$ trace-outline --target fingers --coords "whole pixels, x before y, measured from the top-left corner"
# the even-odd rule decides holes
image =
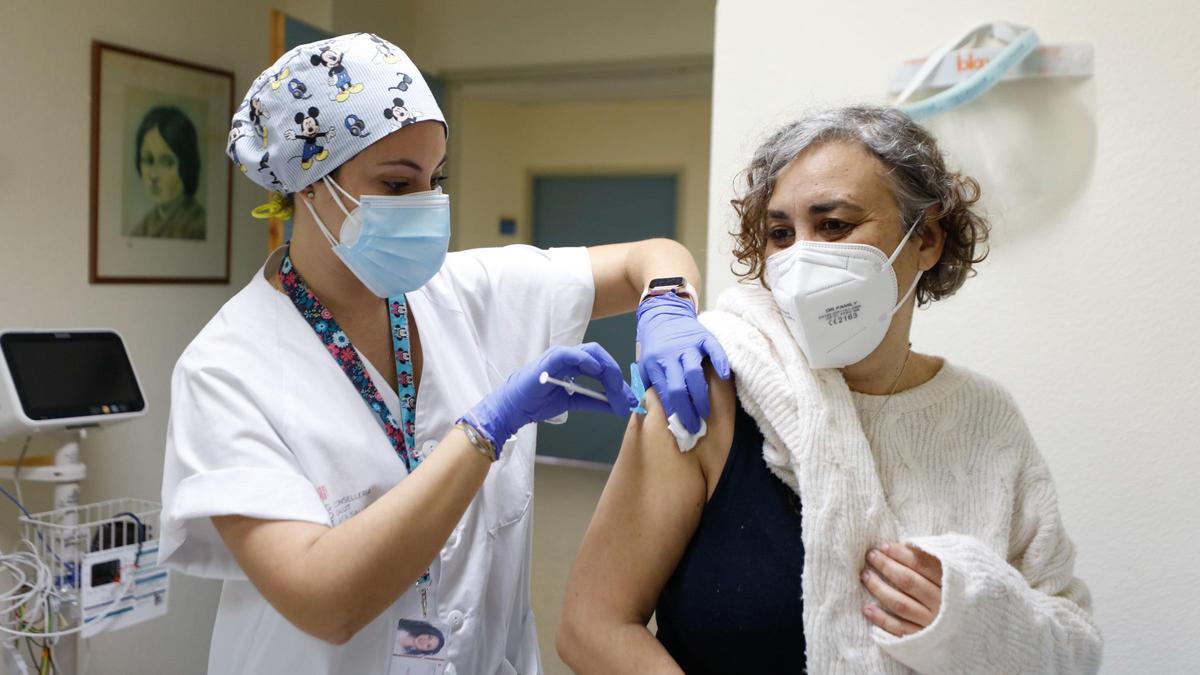
[[[643,385],[647,389],[653,388],[657,391],[661,391],[655,385],[659,383],[665,382],[665,374],[660,363],[656,359],[644,358],[638,362],[638,365]]]
[[[872,569],[896,590],[918,602],[935,617],[939,609],[941,593],[940,588],[916,571],[879,551],[870,551],[867,558]]]
[[[698,433],[700,425],[698,417],[689,397],[682,364],[679,360],[669,361],[664,364],[665,376],[665,389],[656,385],[656,389],[662,397],[668,420],[672,414],[676,414],[683,425],[689,433]]]
[[[875,570],[867,569],[861,573],[861,579],[863,584],[875,599],[877,603],[895,617],[910,622],[919,626],[926,626],[933,622],[934,615],[923,604],[888,584]]]
[[[731,372],[728,357],[723,348],[715,337],[710,336],[702,342],[702,346],[712,364],[715,371],[721,379],[729,379]]]
[[[918,548],[902,543],[888,543],[882,545],[879,550],[885,555],[908,568],[914,570],[938,588],[941,586],[942,568],[940,560],[936,557]]]
[[[585,395],[579,394],[573,394],[566,397],[565,409],[571,411],[582,411],[595,412],[605,414],[614,414],[613,409],[609,403],[595,399]],[[618,414],[624,415],[628,415],[628,409]]]
[[[640,379],[643,384],[643,386],[648,388],[648,383],[650,383],[649,373],[646,368],[641,361],[636,362],[636,366],[638,373]]]
[[[636,407],[637,403],[632,391],[625,382],[620,367],[612,356],[597,343],[593,342],[581,345],[580,349],[592,356],[602,369],[598,372],[592,373],[584,371],[584,373],[600,381],[607,397],[612,413],[621,416],[626,415],[632,407]]]
[[[691,403],[700,418],[707,419],[710,415],[710,410],[707,381],[703,363],[703,354],[697,350],[688,350],[680,358],[688,394]]]
[[[875,604],[869,604],[863,608],[864,615],[874,624],[894,636],[903,637],[919,632],[922,628],[917,625],[894,616]]]
[[[542,366],[551,376],[561,379],[567,377],[572,377],[583,374],[595,377],[604,369],[598,360],[581,346],[577,347],[554,347],[547,351],[542,361]]]

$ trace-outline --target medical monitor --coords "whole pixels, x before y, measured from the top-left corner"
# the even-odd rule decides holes
[[[120,335],[110,330],[55,331],[15,331],[0,331],[0,439],[42,430],[67,429],[105,424],[143,415],[146,409],[146,403],[132,363]]]

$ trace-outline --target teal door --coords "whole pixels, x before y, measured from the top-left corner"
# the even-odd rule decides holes
[[[534,244],[539,247],[586,246],[639,240],[657,237],[675,238],[677,179],[674,175],[638,175],[634,176],[548,176],[535,178],[533,188],[533,218]],[[627,421],[613,416],[587,412],[573,412],[565,425],[540,424],[537,454],[565,459],[611,464],[616,458]],[[599,342],[621,366],[628,381],[628,365],[634,361],[636,318],[633,313],[592,322],[583,340]]]

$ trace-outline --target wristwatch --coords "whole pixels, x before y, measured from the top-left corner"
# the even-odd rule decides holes
[[[454,426],[462,431],[476,450],[493,462],[499,459],[499,454],[491,441],[464,417],[459,419]]]
[[[640,298],[639,305],[649,297],[664,295],[673,291],[679,296],[688,298],[698,309],[698,295],[694,287],[682,276],[675,277],[664,277],[652,279],[647,286]]]

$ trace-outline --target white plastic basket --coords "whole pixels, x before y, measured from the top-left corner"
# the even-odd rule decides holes
[[[78,592],[81,578],[82,559],[87,553],[140,542],[143,549],[157,549],[161,504],[153,501],[130,498],[123,498],[32,514],[20,517],[24,538],[32,545],[36,554],[53,573],[54,585],[60,593]]]

